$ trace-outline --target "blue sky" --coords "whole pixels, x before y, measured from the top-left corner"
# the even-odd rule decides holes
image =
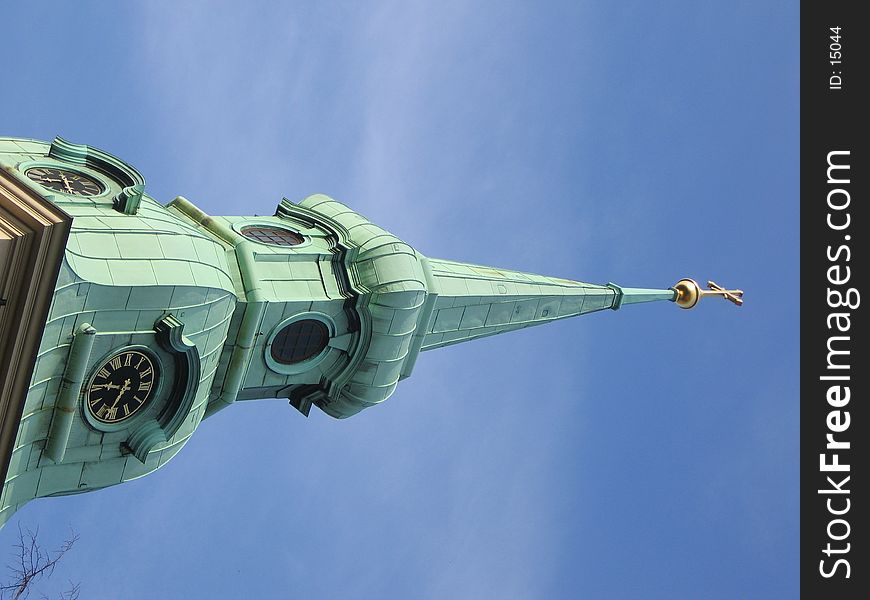
[[[587,281],[664,288],[687,275],[745,289],[744,308],[713,301],[687,313],[667,304],[631,307],[425,353],[389,402],[342,422],[315,411],[307,421],[281,400],[243,403],[208,420],[173,462],[149,477],[101,492],[30,503],[0,533],[0,549],[14,544],[17,521],[39,529],[49,546],[72,526],[82,537],[46,590],[79,580],[86,598],[687,598],[794,598],[798,590],[799,502],[798,498],[799,132],[798,2],[319,3],[152,2],[112,7],[99,1],[4,8],[4,41],[9,53],[0,94],[0,134],[45,139],[58,135],[105,149],[134,164],[147,177],[149,194],[164,202],[182,194],[211,214],[271,214],[282,195],[295,200],[320,191],[341,200],[427,254]]]

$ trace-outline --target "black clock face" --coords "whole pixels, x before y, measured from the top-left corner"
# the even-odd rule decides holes
[[[27,177],[45,187],[65,194],[77,196],[92,196],[97,195],[103,191],[103,186],[97,181],[83,174],[68,170],[51,167],[36,167],[26,170]]]
[[[154,359],[144,352],[136,350],[127,350],[116,354],[100,365],[87,387],[85,402],[90,415],[99,422],[110,424],[118,423],[133,416],[146,404],[154,392],[158,376]]]

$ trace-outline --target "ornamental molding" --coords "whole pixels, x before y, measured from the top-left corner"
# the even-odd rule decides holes
[[[15,174],[2,169],[0,173],[0,338],[4,341],[0,348],[0,482],[5,479],[37,353],[61,264],[72,220],[67,214],[21,182]]]
[[[135,457],[144,464],[150,451],[158,444],[168,441],[179,429],[190,412],[197,392],[201,371],[200,357],[196,345],[183,335],[184,324],[171,314],[157,321],[154,327],[158,342],[162,348],[173,356],[175,363],[175,378],[164,406],[158,414],[138,424],[131,432],[126,444]]]

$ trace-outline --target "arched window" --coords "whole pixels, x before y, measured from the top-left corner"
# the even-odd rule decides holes
[[[320,354],[329,342],[329,330],[325,323],[316,319],[303,319],[289,324],[276,335],[271,346],[271,356],[277,362],[283,364],[294,364],[307,360]]]
[[[245,237],[264,244],[280,246],[295,246],[303,243],[304,239],[301,235],[291,230],[279,227],[262,225],[252,225],[241,228],[241,234]]]

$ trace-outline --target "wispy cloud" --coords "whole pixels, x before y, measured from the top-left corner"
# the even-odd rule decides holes
[[[177,153],[193,189],[219,197],[200,204],[215,215],[234,209],[248,210],[247,199],[273,198],[296,172],[307,169],[325,178],[321,184],[353,192],[354,198],[338,198],[412,241],[447,248],[441,233],[465,211],[490,210],[499,199],[487,168],[493,158],[486,148],[510,137],[515,123],[468,109],[452,78],[468,79],[468,93],[485,93],[488,83],[475,80],[462,61],[503,68],[484,42],[479,56],[459,56],[461,40],[485,34],[484,18],[471,16],[465,3],[449,3],[437,9],[421,3],[378,4],[373,10],[336,10],[342,36],[312,52],[313,37],[335,33],[322,22],[317,30],[306,30],[293,9],[272,9],[270,25],[253,39],[246,34],[260,19],[252,9],[234,9],[234,18],[217,24],[203,17],[205,5],[189,4],[174,10],[170,20],[163,5],[147,5],[142,53],[153,88],[171,92],[153,97],[154,112],[149,116],[172,152]],[[382,411],[370,418],[384,421],[374,429],[402,436],[403,453],[386,450],[364,475],[344,473],[346,480],[324,479],[321,471],[348,458],[330,453],[329,446],[317,450],[318,460],[294,465],[292,481],[320,496],[341,495],[343,486],[371,496],[354,502],[379,504],[398,518],[391,523],[379,509],[372,518],[389,532],[372,531],[365,509],[345,512],[327,504],[320,527],[329,533],[328,551],[340,555],[380,538],[399,545],[396,551],[409,557],[403,564],[404,585],[425,597],[455,596],[458,590],[466,597],[535,597],[549,556],[557,547],[536,508],[546,503],[545,491],[558,474],[540,475],[541,464],[557,465],[558,449],[553,443],[515,449],[512,469],[497,487],[476,480],[481,468],[498,449],[503,435],[523,436],[525,422],[519,407],[506,407],[489,434],[470,435],[445,421],[440,436],[450,438],[453,448],[433,456],[428,445],[414,449],[428,434],[430,411],[408,421],[408,413]],[[372,595],[396,587],[396,565],[374,560],[365,570],[351,569],[346,576],[345,589],[369,590]],[[454,393],[454,382],[429,371],[420,375],[421,403]],[[244,518],[251,529],[293,527],[256,510]],[[362,419],[343,434],[361,442],[374,430]],[[447,482],[434,499],[426,473],[438,471]],[[516,211],[491,211],[494,221],[516,221]],[[414,407],[415,398],[410,386],[399,401]],[[399,488],[397,497],[381,496],[379,491]],[[504,99],[505,110],[516,111],[515,100]],[[245,198],[246,205],[238,206],[227,195]],[[240,165],[235,174],[226,170],[228,162]],[[220,507],[200,507],[213,516]],[[338,149],[336,139],[354,145]],[[492,127],[480,130],[481,117]],[[419,513],[427,505],[435,516]]]

